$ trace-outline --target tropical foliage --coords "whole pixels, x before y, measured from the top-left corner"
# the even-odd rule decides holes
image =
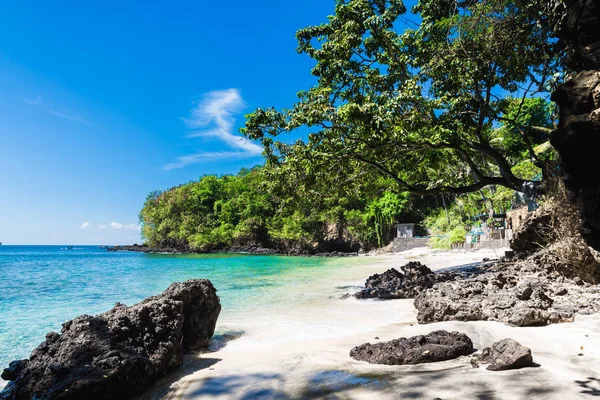
[[[318,78],[315,86],[298,94],[299,101],[289,110],[258,109],[249,115],[243,131],[247,137],[262,141],[269,164],[304,169],[308,164],[319,169],[336,164],[338,173],[368,168],[392,182],[391,189],[415,194],[470,193],[495,184],[519,191],[528,178],[518,175],[512,168],[522,161],[534,160],[542,170],[545,165],[533,148],[546,141],[551,122],[546,102],[539,97],[545,95],[560,66],[555,47],[537,1],[513,0],[460,1],[451,0],[421,0],[413,11],[423,20],[418,26],[404,16],[406,11],[402,1],[366,0],[337,1],[335,13],[327,23],[298,31],[298,51],[311,57],[317,63],[311,72]],[[290,143],[283,135],[302,128],[310,128],[309,140]]]
[[[341,238],[366,247],[383,244],[390,239],[389,231],[404,211],[409,196],[392,193],[383,189],[386,183],[375,183],[354,188],[350,187],[338,191],[314,184],[309,192],[302,192],[302,186],[293,188],[293,194],[285,191],[292,189],[273,180],[275,176],[279,176],[282,172],[257,167],[251,170],[242,170],[239,174],[222,176],[206,175],[198,180],[163,191],[156,191],[149,195],[140,214],[143,235],[151,246],[185,248],[197,251],[209,251],[234,246],[260,245],[285,249],[292,247],[308,250],[315,249],[326,240]]]
[[[251,244],[285,248],[316,248],[327,240],[343,237],[367,247],[388,243],[395,221],[422,220],[430,233],[444,237],[439,246],[447,247],[464,235],[465,225],[492,209],[502,213],[511,206],[515,190],[520,191],[524,183],[540,180],[549,173],[553,152],[547,138],[554,127],[555,111],[547,100],[548,94],[563,76],[557,45],[552,35],[563,14],[560,1],[516,0],[420,0],[409,14],[401,0],[336,0],[335,12],[326,23],[297,31],[298,52],[313,59],[316,85],[298,94],[298,101],[289,109],[260,108],[249,114],[242,132],[248,138],[262,142],[266,159],[266,166],[241,172],[234,176],[204,176],[198,181],[149,195],[140,216],[144,235],[151,245],[183,247],[201,251]]]

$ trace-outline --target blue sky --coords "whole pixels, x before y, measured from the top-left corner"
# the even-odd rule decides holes
[[[0,6],[0,127],[0,240],[6,244],[115,244],[139,242],[138,213],[147,194],[152,190],[167,188],[212,173],[235,173],[242,167],[262,163],[259,149],[251,143],[243,143],[233,137],[243,123],[243,115],[258,107],[283,107],[292,105],[298,91],[309,87],[312,83],[310,58],[296,54],[295,30],[324,21],[334,8],[334,0],[270,1],[231,1],[160,2],[106,1],[101,3],[85,2],[3,2]]]

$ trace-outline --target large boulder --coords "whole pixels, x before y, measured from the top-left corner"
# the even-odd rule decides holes
[[[407,338],[395,339],[391,341],[373,344],[367,343],[353,348],[350,352],[350,356],[355,359],[361,361],[365,361],[374,364],[397,365],[427,363],[449,360],[462,356],[468,355],[473,352],[473,344],[470,338],[462,333],[440,330],[423,335]]]
[[[209,280],[191,280],[183,283],[174,283],[164,292],[130,307],[117,303],[111,311],[95,316],[83,315],[65,323],[60,334],[52,332],[46,335],[46,340],[33,351],[28,360],[15,361],[3,372],[2,377],[11,381],[0,394],[1,400],[40,399],[71,399],[75,400],[128,399],[162,376],[181,365],[184,352],[205,347],[213,334],[221,306],[216,290]]]
[[[414,298],[420,293],[427,289],[432,287],[435,283],[455,278],[455,275],[446,273],[436,274],[427,267],[419,262],[411,262],[401,267],[399,271],[393,268],[381,274],[376,274],[369,277],[365,283],[365,289],[355,293],[355,297],[359,299],[373,298],[388,299],[397,299]]]
[[[492,346],[483,349],[481,354],[477,358],[477,362],[483,364],[489,364],[487,369],[493,371],[499,371],[512,369],[516,369],[533,366],[533,359],[530,349],[521,345],[513,339],[507,338],[492,344]]]

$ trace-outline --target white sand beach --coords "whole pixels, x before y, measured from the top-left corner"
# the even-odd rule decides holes
[[[340,299],[345,292],[354,293],[369,275],[415,260],[422,262],[434,270],[482,261],[483,257],[496,258],[497,254],[491,250],[472,252],[436,252],[423,248],[388,256],[362,257],[348,261],[348,266],[325,279],[299,281],[284,294],[289,300],[279,307],[259,308],[247,315],[225,315],[218,323],[212,346],[213,352],[188,358],[176,377],[164,381],[142,397],[146,399],[297,399],[312,398],[345,399],[581,399],[600,395],[600,316],[579,316],[573,323],[536,327],[518,328],[495,322],[448,322],[425,325],[417,324],[413,300],[395,300],[391,301]],[[475,348],[480,349],[508,336],[530,348],[538,367],[499,372],[486,371],[485,367],[472,368],[468,356],[444,362],[411,366],[385,366],[356,361],[349,357],[349,350],[357,345],[428,333],[440,329],[463,332],[473,340]]]

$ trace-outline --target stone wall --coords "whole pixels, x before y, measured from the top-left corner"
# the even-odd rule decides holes
[[[517,209],[506,211],[506,218],[508,222],[509,217],[512,221],[512,229],[515,230],[525,221],[529,213],[527,206],[522,207]]]

